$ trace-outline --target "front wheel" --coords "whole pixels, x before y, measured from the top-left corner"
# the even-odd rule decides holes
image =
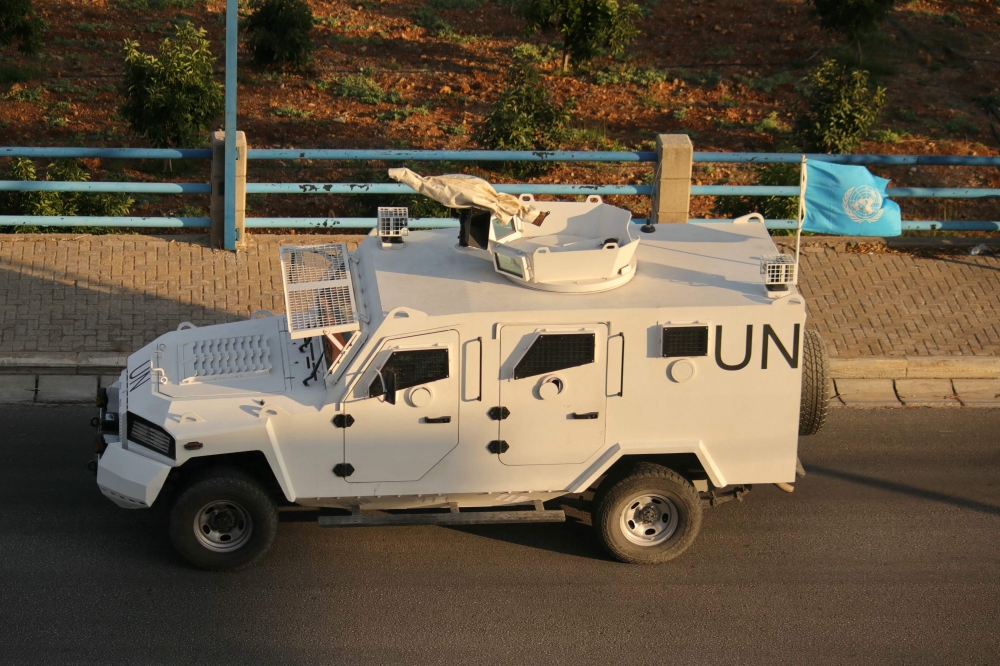
[[[235,470],[220,470],[208,473],[187,487],[176,500],[171,510],[170,521],[170,537],[177,552],[189,562],[199,568],[216,571],[233,570],[245,567],[263,556],[273,543],[277,531],[278,515],[276,501],[252,478]]]
[[[671,469],[651,463],[639,463],[623,478],[614,482],[595,499],[592,522],[603,545],[612,556],[622,562],[648,564],[665,562],[676,558],[690,546],[700,530],[702,511],[700,497],[690,482]]]

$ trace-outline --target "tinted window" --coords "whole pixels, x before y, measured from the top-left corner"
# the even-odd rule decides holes
[[[692,326],[690,327],[669,327],[663,328],[662,345],[662,357],[677,357],[706,356],[708,349],[708,326]]]
[[[396,389],[399,390],[447,378],[449,377],[448,349],[432,349],[428,350],[398,351],[393,352],[386,363],[382,368],[381,372],[392,371],[395,375]],[[377,375],[369,386],[369,397],[375,397],[383,394],[382,380]]]
[[[514,371],[514,379],[530,377],[553,372],[559,370],[593,363],[595,359],[595,333],[584,334],[540,334],[531,347],[517,365]]]

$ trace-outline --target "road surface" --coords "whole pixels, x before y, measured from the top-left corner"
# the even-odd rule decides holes
[[[714,664],[995,664],[1000,655],[1000,410],[949,409],[835,410],[824,434],[802,440],[801,458],[808,472],[791,496],[771,486],[755,488],[743,503],[732,502],[708,511],[698,540],[682,559],[661,567],[628,566],[606,559],[584,522],[511,526],[318,529],[313,512],[284,512],[277,544],[263,563],[242,573],[214,574],[191,569],[173,554],[165,534],[163,511],[119,509],[101,496],[87,467],[94,408],[3,407],[0,443],[0,664]]]

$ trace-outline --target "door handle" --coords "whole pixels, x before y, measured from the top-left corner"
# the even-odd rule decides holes
[[[433,424],[445,424],[451,422],[451,416],[444,416],[442,417],[433,418],[431,417],[424,417],[424,423]]]
[[[570,419],[575,419],[579,420],[581,419],[586,420],[591,419],[595,419],[599,418],[599,412],[590,412],[586,413],[574,413],[570,414]]]

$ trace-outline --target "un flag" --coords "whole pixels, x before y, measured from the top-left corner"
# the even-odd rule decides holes
[[[810,160],[805,162],[805,211],[802,230],[819,233],[860,236],[898,236],[901,232],[901,213],[898,205],[885,197],[885,190],[889,180],[875,176],[862,166],[850,166]]]

